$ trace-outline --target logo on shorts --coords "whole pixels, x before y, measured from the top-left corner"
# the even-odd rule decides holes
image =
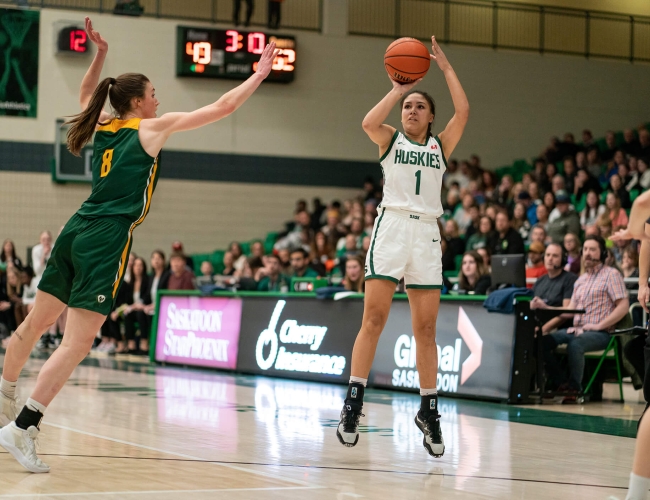
[[[100,304],[104,302],[105,302],[106,298],[104,295],[99,295],[97,298],[98,303],[100,303]]]
[[[412,219],[419,220],[420,218],[421,217],[416,215],[410,214],[410,218]]]
[[[352,387],[351,390],[351,397],[353,398],[357,398],[357,389],[356,387]]]
[[[433,243],[440,241],[438,240],[434,238],[433,238],[432,242],[435,242]]]

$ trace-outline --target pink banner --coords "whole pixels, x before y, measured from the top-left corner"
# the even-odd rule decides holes
[[[236,370],[242,307],[241,299],[231,298],[185,296],[163,296],[160,301],[155,360],[162,362]]]

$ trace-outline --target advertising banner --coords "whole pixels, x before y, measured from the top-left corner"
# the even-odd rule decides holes
[[[309,380],[347,383],[350,373],[350,359],[353,345],[361,323],[363,304],[362,300],[340,301],[327,301],[308,298],[246,297],[243,308],[238,370],[251,373]]]
[[[20,10],[0,8],[0,116],[12,116],[37,117],[39,46],[39,27],[40,13],[36,11]]]
[[[185,296],[170,295],[160,297],[155,357],[155,361],[235,370],[237,366],[238,347],[242,309],[242,299],[235,298]]]
[[[508,398],[515,329],[515,316],[487,312],[480,302],[452,302],[442,301],[440,307],[437,324],[438,364],[437,387],[440,392],[444,393],[493,398],[504,400]],[[368,385],[389,388],[404,388],[418,390],[420,386],[419,374],[416,367],[416,345],[412,330],[409,306],[406,301],[394,301],[387,324],[380,338]]]

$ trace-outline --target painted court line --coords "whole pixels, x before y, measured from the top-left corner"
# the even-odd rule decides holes
[[[261,476],[291,483],[304,487],[312,487],[314,486],[304,481],[291,478],[287,478],[276,474],[263,472],[233,465],[216,462],[212,462],[206,459],[189,455],[165,450],[105,436],[65,426],[48,422],[46,425],[93,437],[131,446],[138,448],[176,456],[188,459],[215,464],[224,467]]]
[[[0,494],[0,498],[21,498],[56,497],[92,496],[111,495],[130,495],[153,494],[175,494],[188,493],[192,494],[203,493],[237,492],[254,491],[285,491],[302,490],[323,489],[326,487],[314,486],[293,486],[291,487],[278,487],[256,488],[235,488],[213,489],[181,490],[157,490],[135,491],[117,491],[95,492],[60,493],[26,494]]]

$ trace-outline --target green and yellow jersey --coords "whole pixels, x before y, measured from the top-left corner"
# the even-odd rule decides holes
[[[143,149],[138,136],[140,117],[127,120],[112,119],[108,124],[99,126],[95,134],[92,168],[92,193],[77,212],[80,216],[88,218],[109,217],[119,218],[131,223],[131,231],[144,220],[149,210],[153,193],[157,183],[159,170],[157,158],[153,158]]]

